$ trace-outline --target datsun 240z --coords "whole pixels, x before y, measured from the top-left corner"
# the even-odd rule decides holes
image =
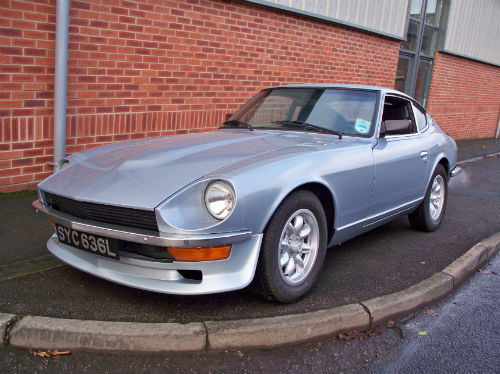
[[[213,293],[241,289],[250,285],[267,299],[286,303],[298,300],[311,289],[323,265],[327,248],[356,236],[402,215],[408,215],[411,226],[419,230],[434,231],[441,225],[446,208],[448,179],[461,171],[456,167],[457,151],[455,142],[442,131],[422,106],[411,98],[397,91],[375,87],[335,85],[298,85],[264,89],[232,115],[215,132],[151,138],[111,144],[71,155],[64,167],[39,184],[39,199],[32,205],[48,217],[56,229],[47,244],[50,252],[69,265],[99,277],[124,285],[157,292],[188,295]]]

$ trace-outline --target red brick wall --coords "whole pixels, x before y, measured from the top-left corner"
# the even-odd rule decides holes
[[[223,0],[157,1],[99,0],[92,1],[72,0],[70,12],[67,129],[67,152],[71,153],[106,143],[140,137],[209,130],[219,126],[226,113],[233,111],[261,88],[272,85],[307,82],[357,83],[393,87],[400,42],[345,27],[246,3]],[[55,15],[55,0],[0,0],[0,191],[4,192],[34,187],[37,181],[50,174],[51,168],[44,164],[52,160]]]
[[[500,113],[500,67],[444,53],[437,53],[433,72],[431,89],[428,104],[428,110],[444,131],[456,139],[471,138],[481,138],[494,137]]]

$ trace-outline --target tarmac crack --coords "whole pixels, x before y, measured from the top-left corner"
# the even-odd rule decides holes
[[[0,265],[0,281],[4,281],[26,276],[29,275],[54,269],[60,267],[65,266],[65,264],[50,254],[46,254],[37,256]]]
[[[358,304],[361,305],[365,311],[369,316],[369,327],[370,329],[373,328],[373,318],[371,312],[367,306],[366,306],[362,303]]]
[[[208,328],[205,322],[206,321],[201,321],[202,325],[205,331],[205,336],[206,340],[205,345],[205,351],[208,352],[209,348],[209,333]]]

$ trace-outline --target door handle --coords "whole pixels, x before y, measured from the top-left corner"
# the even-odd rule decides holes
[[[422,151],[420,154],[420,156],[424,161],[425,162],[429,161],[428,160],[429,153],[426,151]]]

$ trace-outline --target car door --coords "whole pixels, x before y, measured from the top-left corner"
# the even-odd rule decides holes
[[[375,166],[375,182],[369,212],[368,225],[384,220],[413,206],[422,198],[425,190],[425,180],[429,163],[429,145],[425,135],[418,131],[412,104],[407,98],[397,96],[385,95],[382,119],[383,123],[387,120],[407,120],[408,128],[397,130],[378,137],[377,141],[373,149],[373,155]]]

